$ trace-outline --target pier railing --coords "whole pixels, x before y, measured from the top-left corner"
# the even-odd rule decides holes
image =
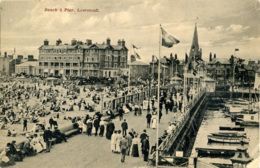
[[[103,109],[103,111],[109,110],[113,110],[117,109],[118,105],[121,105],[126,103],[137,104],[142,104],[144,100],[147,100],[149,96],[149,88],[147,88],[142,91],[124,96],[119,97],[109,100],[107,100],[102,103],[101,102],[101,107],[102,105],[104,106],[100,109]],[[158,88],[151,88],[150,91],[150,97],[155,96],[157,97]]]
[[[199,93],[195,96],[194,97],[191,101],[190,100],[185,108],[184,106],[185,110],[184,112],[181,116],[178,122],[177,123],[176,127],[172,132],[172,133],[167,136],[160,145],[158,151],[159,149],[159,156],[160,156],[164,153],[169,151],[172,145],[175,141],[185,125],[190,118],[190,111],[205,93],[207,91],[204,89],[202,89],[200,93]],[[156,155],[156,151],[155,151],[149,156],[150,160],[155,160]]]

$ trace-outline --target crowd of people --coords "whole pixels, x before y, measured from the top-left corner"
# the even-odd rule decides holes
[[[101,99],[101,94],[108,98],[121,96],[132,93],[137,93],[143,90],[145,86],[126,88],[117,88],[106,86],[102,90],[98,87],[92,86],[88,88],[84,86],[83,90],[85,97],[79,97],[81,91],[78,87],[64,84],[58,87],[41,87],[39,83],[28,85],[18,83],[10,84],[0,92],[3,95],[0,99],[0,112],[2,116],[1,129],[5,129],[9,125],[20,123],[23,127],[22,132],[18,132],[14,129],[8,130],[7,136],[11,136],[15,137],[19,134],[26,136],[26,140],[22,148],[14,143],[8,143],[1,154],[2,161],[9,160],[9,164],[16,160],[22,160],[23,156],[32,156],[45,150],[49,153],[53,137],[59,142],[67,141],[66,136],[58,130],[59,111],[80,111],[89,110],[90,112],[94,111],[95,104],[99,104]],[[129,126],[123,115],[132,111],[134,116],[142,116],[142,104],[135,104],[127,103],[121,104],[117,110],[120,122],[122,120],[121,128],[115,128],[113,121],[114,116],[107,119],[99,113],[95,113],[92,117],[86,115],[83,117],[64,117],[63,120],[70,120],[74,123],[78,124],[81,133],[84,133],[89,136],[93,135],[102,137],[104,136],[110,140],[112,153],[122,153],[121,161],[125,162],[125,155],[136,157],[140,157],[139,150],[141,150],[144,161],[148,160],[149,150],[154,151],[156,145],[150,149],[149,141],[149,137],[146,133],[146,130],[140,135],[132,129],[128,132]],[[162,110],[165,107],[165,116],[171,111],[175,117],[176,112],[181,112],[183,107],[183,96],[180,90],[173,89],[172,92],[164,93],[159,100],[159,109],[155,108],[156,97],[154,96],[151,100],[152,103],[151,112],[149,108],[145,116],[148,128],[157,129],[157,120],[159,123],[163,115]],[[177,122],[170,122],[168,128],[159,139],[159,145],[175,128]],[[28,135],[28,123],[33,123],[34,126]],[[49,117],[49,127],[46,126],[46,117]],[[190,94],[189,99],[193,99],[193,94]],[[50,109],[45,108],[47,104],[50,105]],[[34,104],[28,100],[35,100]],[[11,146],[16,147],[10,151]],[[91,101],[85,101],[89,97]]]

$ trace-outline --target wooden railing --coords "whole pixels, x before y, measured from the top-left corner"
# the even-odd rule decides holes
[[[183,128],[186,124],[190,117],[190,111],[194,106],[200,99],[205,93],[205,89],[203,89],[196,97],[195,95],[194,99],[189,102],[185,108],[185,110],[184,115],[181,116],[177,124],[175,129],[172,132],[172,133],[167,136],[163,141],[158,148],[159,151],[161,151],[160,153],[168,152],[178,136],[182,130]],[[156,155],[156,151],[154,151],[150,156],[150,160],[155,160]]]

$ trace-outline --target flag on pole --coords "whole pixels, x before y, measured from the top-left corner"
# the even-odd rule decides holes
[[[136,46],[132,44],[133,49],[140,49],[142,47],[136,47]]]
[[[162,46],[169,48],[173,47],[174,44],[178,44],[180,41],[167,33],[161,26],[162,36]]]
[[[139,59],[141,59],[140,55],[134,51],[134,56]]]

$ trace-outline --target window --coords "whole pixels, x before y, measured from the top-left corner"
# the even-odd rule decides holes
[[[78,57],[78,60],[80,60],[80,57]]]
[[[254,116],[251,116],[251,120],[254,120]]]
[[[54,57],[55,61],[57,58],[58,57]]]
[[[92,63],[94,60],[94,58],[92,58]]]

